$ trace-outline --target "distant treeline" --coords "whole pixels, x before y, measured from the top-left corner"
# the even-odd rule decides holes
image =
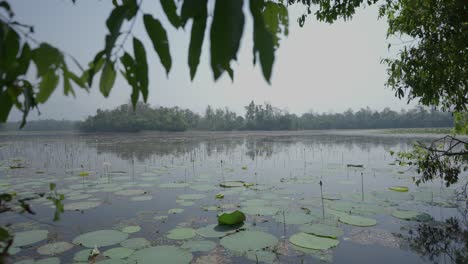
[[[366,108],[355,112],[351,110],[341,113],[306,113],[299,116],[272,106],[271,104],[257,105],[252,101],[245,109],[245,116],[240,116],[226,108],[213,109],[210,105],[206,108],[205,113],[201,115],[190,110],[177,107],[152,107],[148,104],[138,103],[135,110],[131,105],[124,104],[113,110],[102,110],[98,109],[96,115],[90,116],[83,121],[54,120],[50,119],[29,121],[23,129],[27,131],[65,131],[78,130],[86,132],[133,132],[145,130],[164,131],[206,130],[212,131],[249,130],[296,130],[319,129],[368,129],[393,128],[454,127],[452,114],[419,107],[409,110],[404,110],[397,112],[387,108],[379,112]],[[0,125],[0,130],[19,130],[19,122],[10,122]]]
[[[69,131],[76,130],[78,125],[79,121],[60,120],[48,119],[44,119],[42,120],[29,120],[26,124],[21,130],[28,131]],[[20,130],[20,122],[9,122],[5,123],[0,123],[0,131],[13,131]]]
[[[343,113],[306,113],[299,116],[272,106],[271,104],[257,105],[252,101],[245,109],[245,116],[240,116],[226,108],[213,109],[210,105],[206,108],[205,113],[201,115],[190,110],[177,107],[158,107],[154,108],[147,104],[139,103],[134,111],[132,105],[122,105],[113,110],[97,110],[96,115],[88,117],[85,121],[78,123],[78,129],[82,131],[94,132],[103,131],[137,131],[146,130],[169,131],[201,130],[218,131],[241,130],[292,130],[315,129],[364,129],[397,128],[442,127],[453,127],[453,118],[451,114],[421,107],[416,107],[415,109],[397,112],[387,108],[379,112],[367,108],[354,112],[350,110]]]

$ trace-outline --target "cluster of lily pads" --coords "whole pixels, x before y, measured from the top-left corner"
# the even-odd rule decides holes
[[[138,223],[100,230],[87,230],[78,234],[72,239],[51,239],[51,228],[40,227],[29,230],[14,230],[15,239],[10,251],[17,264],[48,264],[65,263],[63,259],[70,259],[75,263],[123,264],[128,263],[177,263],[217,263],[215,254],[221,253],[221,257],[241,257],[253,262],[278,263],[280,256],[298,256],[302,254],[328,261],[332,259],[333,252],[353,229],[385,229],[385,221],[410,222],[432,221],[432,217],[425,208],[432,206],[451,208],[457,206],[450,189],[443,191],[431,188],[414,188],[399,184],[408,182],[409,176],[387,168],[379,173],[393,175],[395,184],[366,190],[361,189],[361,178],[353,176],[336,180],[335,175],[349,173],[349,169],[339,164],[330,164],[321,172],[321,176],[310,176],[307,170],[267,182],[258,182],[252,175],[254,166],[220,167],[214,162],[205,167],[205,171],[188,180],[179,176],[193,165],[179,164],[137,167],[135,176],[125,171],[113,171],[85,170],[81,168],[67,170],[64,177],[48,175],[46,169],[40,167],[41,177],[14,177],[14,173],[31,173],[31,168],[4,167],[0,172],[7,177],[0,178],[0,191],[15,192],[22,195],[30,195],[45,191],[49,183],[56,182],[59,191],[65,194],[65,214],[76,215],[80,213],[94,212],[111,205],[104,203],[103,194],[108,195],[134,207],[150,208],[150,221],[163,228],[161,233],[154,233]],[[326,191],[322,194],[318,191],[296,191],[309,186],[315,186],[329,175],[341,188],[351,188],[349,192],[339,192],[325,185]],[[159,194],[164,191],[174,194],[175,200],[167,210],[159,210]],[[52,209],[53,205],[49,200],[41,198],[31,202],[38,207]],[[190,221],[191,214],[195,211],[202,215],[203,221]],[[360,167],[351,169],[370,174],[379,170],[369,170]],[[169,220],[184,219],[174,223]]]

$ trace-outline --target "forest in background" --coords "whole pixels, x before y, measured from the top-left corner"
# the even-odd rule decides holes
[[[404,128],[453,127],[454,121],[452,114],[419,106],[410,110],[403,110],[399,112],[386,108],[381,111],[373,111],[369,107],[354,111],[350,109],[342,113],[317,113],[309,112],[301,115],[297,115],[273,106],[267,103],[263,104],[256,104],[252,100],[249,105],[245,106],[245,114],[241,116],[227,108],[215,108],[208,106],[203,114],[196,113],[190,110],[177,107],[153,107],[148,104],[138,103],[134,109],[131,104],[124,104],[112,110],[102,110],[98,109],[96,114],[88,117],[83,121],[53,120],[49,119],[43,120],[29,121],[23,130],[28,131],[64,131],[77,130],[85,132],[136,132],[145,130],[156,131],[180,131],[193,130],[216,131],[249,130],[298,130],[321,129],[369,129]],[[16,121],[0,125],[0,130],[17,130],[20,125]]]

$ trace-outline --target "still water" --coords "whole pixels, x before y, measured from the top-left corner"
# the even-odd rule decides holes
[[[421,222],[403,219],[408,209],[424,222],[430,218],[441,221],[450,217],[462,217],[460,205],[466,205],[466,201],[456,201],[454,191],[457,186],[446,188],[439,181],[415,187],[412,177],[418,177],[414,169],[395,165],[389,151],[409,150],[414,140],[429,141],[427,137],[380,135],[372,131],[336,132],[310,132],[171,133],[107,134],[29,133],[0,135],[0,191],[16,193],[25,196],[49,192],[50,183],[55,183],[57,192],[65,195],[64,209],[59,221],[53,221],[55,208],[50,200],[43,198],[30,201],[35,214],[2,213],[0,223],[14,233],[26,236],[23,243],[17,242],[12,251],[11,263],[86,263],[90,251],[96,244],[100,254],[89,263],[307,263],[330,262],[339,263],[428,263],[428,257],[414,249],[408,241],[409,230],[416,230]],[[216,227],[218,214],[239,210],[247,215],[245,225],[232,228]],[[393,186],[409,187],[408,193],[389,190]],[[28,237],[30,230],[41,230],[36,239]],[[450,263],[450,258],[440,256],[433,261]],[[348,167],[348,163],[364,167]],[[307,234],[304,242],[300,234]]]

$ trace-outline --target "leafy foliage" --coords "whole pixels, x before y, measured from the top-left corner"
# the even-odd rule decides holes
[[[465,222],[461,222],[456,218],[450,217],[443,222],[427,223],[419,224],[415,230],[411,229],[409,236],[404,238],[409,242],[410,249],[426,257],[435,263],[442,257],[446,257],[453,263],[468,263],[468,228],[466,224],[466,215],[465,217]]]
[[[49,193],[39,193],[23,196],[21,194],[11,193],[0,193],[0,213],[13,212],[19,213],[21,214],[26,213],[34,215],[35,213],[30,206],[29,201],[37,199],[44,197],[52,202],[56,208],[53,221],[58,221],[60,218],[60,214],[63,213],[63,204],[62,202],[65,198],[63,194],[59,194],[56,189],[56,185],[54,183],[50,183],[49,189]],[[9,232],[6,226],[0,226],[0,263],[3,263],[4,258],[8,255],[8,249],[12,246],[13,242],[13,236]]]
[[[421,175],[420,178],[415,180],[416,184],[433,180],[434,178],[438,177],[442,179],[447,187],[458,182],[460,172],[468,170],[468,142],[466,142],[451,136],[447,136],[434,141],[428,146],[426,144],[420,143],[415,144],[413,150],[409,152],[400,152],[396,153],[397,161],[399,165],[408,166],[416,166],[417,172]]]

